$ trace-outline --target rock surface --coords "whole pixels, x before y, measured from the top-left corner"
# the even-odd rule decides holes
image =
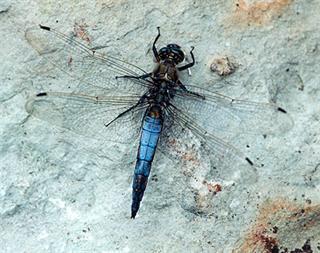
[[[1,86],[0,90],[1,134],[0,155],[0,252],[249,252],[320,252],[320,130],[319,125],[320,63],[320,2],[316,0],[305,1],[299,0],[158,1],[148,0],[132,1],[92,0],[76,2],[72,1],[0,1],[1,61],[0,70]],[[164,153],[157,152],[149,184],[137,219],[130,220],[131,179],[137,147],[111,146],[107,143],[101,144],[27,116],[25,104],[29,96],[45,89],[57,90],[69,82],[61,73],[42,64],[40,57],[31,46],[25,32],[40,23],[54,26],[64,31],[74,31],[84,39],[115,50],[122,57],[146,69],[151,69],[152,56],[150,49],[158,25],[163,29],[159,46],[172,42],[182,45],[186,52],[194,45],[197,64],[192,70],[192,76],[182,75],[183,81],[209,88],[232,97],[262,102],[274,102],[287,110],[294,122],[290,130],[284,133],[271,135],[247,135],[233,137],[232,143],[258,161],[259,165],[254,179],[240,177],[234,184],[231,167],[222,183],[196,162],[202,157],[190,147],[177,152],[188,163],[181,167]],[[238,64],[235,72],[221,77],[209,69],[217,55],[228,55]]]

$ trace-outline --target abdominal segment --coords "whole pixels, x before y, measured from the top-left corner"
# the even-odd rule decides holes
[[[139,209],[140,203],[143,197],[147,184],[149,173],[150,175],[151,166],[156,149],[158,141],[162,128],[162,120],[157,117],[146,116],[144,120],[141,135],[139,149],[134,174],[133,185],[131,214],[131,218],[135,218],[136,215]]]

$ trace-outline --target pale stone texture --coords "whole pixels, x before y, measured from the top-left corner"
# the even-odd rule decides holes
[[[0,252],[212,252],[277,252],[299,248],[309,239],[313,252],[319,251],[320,187],[319,101],[320,63],[319,43],[320,39],[320,4],[319,0],[225,1],[126,1],[99,0],[91,1],[0,1],[1,58],[0,75],[1,146],[0,167]],[[236,185],[222,181],[222,190],[216,194],[209,192],[205,180],[215,187],[215,177],[199,168],[188,165],[184,168],[169,159],[164,152],[157,152],[152,171],[154,179],[150,181],[137,219],[130,220],[131,180],[137,147],[120,147],[111,151],[107,144],[99,144],[28,116],[24,107],[29,96],[48,87],[53,90],[65,85],[66,80],[59,78],[59,71],[47,72],[39,66],[39,56],[25,39],[25,30],[40,23],[71,32],[75,23],[84,25],[95,44],[104,45],[121,53],[122,57],[146,69],[152,69],[152,57],[150,47],[158,25],[163,29],[159,46],[172,42],[182,45],[187,52],[194,45],[197,64],[192,70],[192,76],[182,75],[183,81],[214,89],[232,97],[264,102],[275,102],[288,111],[295,123],[288,132],[273,136],[247,135],[234,137],[232,143],[265,166],[259,167],[255,180],[239,179]],[[236,71],[229,76],[221,77],[210,71],[211,62],[218,54],[232,57],[238,65]],[[119,155],[118,149],[125,149],[124,155]]]

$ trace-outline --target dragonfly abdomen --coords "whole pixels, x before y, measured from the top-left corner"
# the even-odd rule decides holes
[[[162,128],[162,118],[158,116],[160,115],[154,114],[150,116],[148,114],[144,119],[143,124],[140,141],[138,154],[134,174],[133,184],[132,186],[133,190],[132,197],[131,218],[135,218],[136,215],[139,209],[140,203],[143,197],[147,184],[149,173],[150,175],[151,166],[156,149],[158,141]]]

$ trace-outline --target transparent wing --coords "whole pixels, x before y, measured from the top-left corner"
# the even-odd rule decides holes
[[[292,120],[285,110],[279,107],[275,104],[267,103],[259,103],[235,99],[222,95],[218,93],[203,89],[199,87],[188,85],[187,89],[193,93],[188,93],[181,90],[177,90],[177,94],[174,98],[172,103],[182,111],[187,113],[190,118],[209,132],[228,133],[239,134],[243,133],[250,134],[255,134],[259,133],[264,134],[280,133],[286,131],[291,128],[293,123]],[[200,96],[195,95],[194,93],[200,94]]]
[[[170,126],[167,127],[167,136],[164,136],[160,142],[161,147],[173,144],[172,141],[167,141],[170,139],[174,141],[178,140],[185,134],[185,129],[189,129],[193,136],[194,136],[200,140],[204,146],[203,148],[205,149],[214,168],[217,169],[220,179],[227,180],[231,180],[232,175],[237,171],[241,174],[245,174],[243,178],[250,177],[252,180],[256,175],[256,167],[251,160],[238,149],[219,138],[208,132],[185,113],[179,109],[173,106],[169,106],[166,110],[167,115],[170,119]],[[189,138],[186,142],[193,142]],[[200,158],[205,160],[205,157]]]
[[[52,124],[72,131],[76,133],[102,141],[109,140],[119,142],[128,143],[137,138],[140,130],[141,121],[144,114],[144,109],[146,105],[142,104],[137,107],[133,110],[118,119],[107,127],[105,126],[121,113],[139,102],[140,96],[136,95],[126,96],[117,96],[113,95],[107,96],[91,96],[79,93],[49,92],[43,92],[29,99],[26,105],[26,109],[29,114]]]
[[[64,34],[52,28],[40,25],[40,27],[31,28],[27,30],[25,36],[29,44],[47,61],[60,70],[83,83],[99,86],[106,88],[113,88],[112,86],[106,87],[106,85],[115,84],[105,81],[117,75],[124,75],[139,76],[145,74],[146,72],[140,68],[127,62],[112,56],[110,53],[105,53],[90,46],[90,42],[81,40],[77,38],[76,33]],[[131,79],[131,86],[125,86],[126,90],[133,86],[135,90],[140,86],[145,87],[149,87],[150,83],[147,81]]]

